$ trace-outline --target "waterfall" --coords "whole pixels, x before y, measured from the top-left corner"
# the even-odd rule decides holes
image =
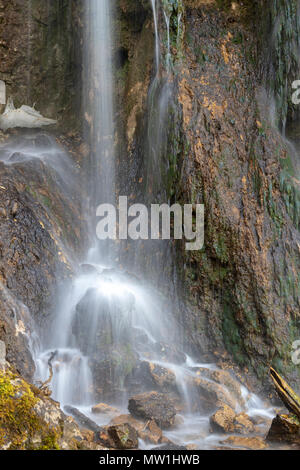
[[[114,3],[110,0],[92,0],[87,4],[85,47],[85,65],[86,73],[84,79],[84,91],[85,95],[86,119],[89,123],[88,139],[90,144],[91,157],[88,172],[88,180],[90,199],[90,228],[92,232],[92,237],[95,237],[95,211],[97,206],[102,203],[115,203],[115,162],[114,139],[114,122],[112,52],[112,33],[111,16]],[[101,245],[95,241],[89,257],[93,260],[106,258],[109,263],[111,257],[107,251],[107,242]]]
[[[164,15],[167,31],[167,50],[166,59],[167,71],[169,74],[170,68],[171,53],[170,50],[170,14],[169,16],[165,9],[164,8]]]
[[[153,13],[154,24],[155,40],[155,56],[156,68],[156,72],[157,74],[159,70],[160,58],[160,43],[158,30],[158,26],[157,9],[156,0],[151,0],[151,2]]]
[[[165,299],[133,274],[113,267],[113,252],[105,242],[95,242],[95,207],[101,203],[114,203],[116,187],[115,172],[114,127],[112,11],[111,0],[91,0],[87,5],[87,18],[85,42],[84,109],[86,125],[86,133],[91,155],[87,163],[88,177],[87,181],[90,200],[89,225],[91,245],[83,263],[78,266],[75,278],[60,288],[56,312],[43,346],[37,358],[37,376],[41,381],[48,378],[48,362],[51,358],[54,376],[51,385],[54,399],[59,400],[62,406],[74,405],[101,425],[103,417],[91,413],[92,405],[103,401],[116,405],[125,413],[130,394],[152,390],[152,383],[144,379],[143,368],[162,371],[163,376],[174,378],[173,389],[181,403],[185,424],[169,435],[176,441],[190,441],[191,430],[198,447],[203,439],[198,435],[204,430],[209,435],[209,417],[193,411],[195,393],[191,381],[198,379],[200,374],[216,369],[214,365],[196,363],[185,354],[176,342],[176,321],[170,313],[170,301]],[[147,141],[146,146],[148,190],[151,195],[161,202],[166,196],[163,186],[163,166],[167,166],[166,157],[168,131],[168,113],[172,97],[173,83],[170,64],[170,16],[165,16],[167,28],[167,70],[159,74],[160,60],[159,26],[156,1],[151,0],[154,18],[155,40],[155,76],[151,85],[148,98]],[[136,250],[139,264],[143,262],[143,252]],[[224,387],[227,394],[232,393]]]

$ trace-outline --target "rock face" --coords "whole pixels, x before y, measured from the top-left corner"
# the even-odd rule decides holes
[[[299,76],[299,61],[294,52],[297,48],[298,23],[296,1],[259,2],[235,2],[235,9],[227,2],[210,2],[186,0],[181,20],[185,33],[178,43],[174,27],[173,38],[176,49],[172,50],[172,57],[179,72],[174,79],[172,110],[167,126],[169,130],[168,152],[160,160],[160,171],[167,175],[166,194],[159,196],[182,203],[204,203],[206,213],[205,250],[187,253],[178,242],[176,262],[172,264],[172,251],[166,250],[154,261],[160,265],[160,285],[175,270],[179,289],[185,293],[187,307],[178,309],[178,318],[190,346],[191,339],[196,351],[224,354],[226,350],[238,365],[246,368],[269,387],[267,364],[274,364],[281,372],[289,366],[288,376],[295,384],[299,376],[291,362],[286,345],[292,343],[299,319],[299,274],[300,270],[299,243],[299,189],[293,173],[291,157],[283,139],[272,127],[267,109],[269,104],[261,87],[265,82],[273,84],[278,121],[294,118],[298,111],[287,96],[293,80]],[[148,109],[146,92],[153,64],[153,39],[147,35],[152,13],[142,4],[128,6],[126,1],[120,1],[122,16],[122,32],[119,43],[126,51],[133,50],[121,68],[125,73],[117,79],[121,121],[119,132],[123,156],[130,154],[131,166],[125,157],[120,157],[120,183],[124,193],[143,195],[142,184],[133,185],[133,181],[145,180],[145,144]],[[129,22],[129,13],[135,11],[137,33],[132,35],[133,23]],[[176,20],[177,6],[173,6],[171,22]],[[144,251],[148,265],[152,262]],[[257,70],[266,70],[266,77]],[[176,53],[181,58],[176,63]]]
[[[32,378],[34,367],[29,349],[27,333],[33,332],[34,322],[42,326],[53,308],[53,295],[58,283],[68,279],[72,271],[63,251],[64,244],[75,247],[79,245],[80,231],[77,197],[71,194],[66,183],[62,191],[61,182],[51,168],[38,159],[22,162],[15,164],[5,164],[0,161],[0,176],[1,180],[0,197],[0,225],[1,229],[0,244],[1,253],[0,268],[0,339],[6,343],[7,359],[27,379]],[[47,152],[47,146],[52,145],[53,140],[42,134],[37,134],[24,139],[24,144],[38,150],[42,144],[43,152]],[[6,156],[10,146],[7,151],[5,147],[0,149],[0,157]],[[70,160],[69,177],[72,177],[72,164]],[[72,197],[76,198],[71,202]]]
[[[159,427],[163,429],[171,427],[174,423],[176,412],[176,410],[172,401],[167,395],[161,393],[153,392],[147,392],[130,398],[128,408],[131,414],[135,417],[150,420],[154,420]]]
[[[81,2],[55,0],[50,3],[15,0],[9,2],[2,0],[0,4],[0,18],[2,27],[0,79],[6,82],[8,96],[12,96],[18,105],[25,104],[31,106],[35,102],[39,110],[44,114],[55,117],[59,116],[60,125],[69,129],[73,127],[76,120],[76,108],[79,104],[79,100],[74,98],[79,91],[80,58],[81,54],[79,31],[81,31],[80,24],[80,12]],[[26,54],[32,54],[26,58]]]

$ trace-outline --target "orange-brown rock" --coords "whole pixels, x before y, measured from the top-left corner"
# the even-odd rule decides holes
[[[162,429],[171,427],[174,423],[176,412],[173,400],[166,394],[155,392],[153,391],[133,396],[129,401],[128,409],[133,416],[137,418],[141,418],[147,420],[154,420],[158,426],[162,428]]]
[[[92,407],[92,412],[96,414],[100,414],[117,415],[119,412],[120,411],[116,408],[111,406],[104,403],[100,403]]]
[[[251,450],[262,450],[267,448],[268,447],[265,441],[260,437],[249,437],[231,436],[220,442],[223,444],[232,446],[234,448],[241,448]]]
[[[241,413],[235,417],[233,425],[234,429],[234,431],[240,434],[248,435],[252,433],[254,430],[254,425],[247,414],[245,413]]]
[[[234,420],[236,415],[233,409],[228,406],[228,405],[224,405],[216,411],[211,417],[210,419],[210,423],[212,428],[215,432],[226,432],[224,433],[232,432],[234,428]]]

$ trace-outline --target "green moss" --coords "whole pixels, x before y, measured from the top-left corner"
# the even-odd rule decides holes
[[[38,396],[34,393],[34,389],[28,384],[11,371],[4,372],[0,372],[0,446],[9,445],[9,449],[28,449],[32,448],[31,439],[40,433],[42,441],[41,448],[58,449],[57,439],[58,437],[57,433],[53,430],[35,413],[34,408],[38,401]]]

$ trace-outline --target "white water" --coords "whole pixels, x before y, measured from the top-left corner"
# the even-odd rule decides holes
[[[50,328],[43,349],[36,359],[38,379],[45,381],[48,377],[48,359],[55,352],[53,363],[54,376],[51,385],[53,396],[63,406],[72,404],[101,425],[108,419],[91,413],[91,406],[99,400],[93,375],[95,362],[106,359],[111,347],[122,352],[129,346],[140,360],[150,361],[175,373],[177,387],[183,404],[183,423],[165,434],[174,442],[180,444],[194,444],[199,448],[207,448],[217,443],[220,437],[209,434],[209,416],[193,412],[188,382],[197,376],[194,368],[218,369],[214,364],[200,364],[187,357],[186,362],[178,365],[161,358],[154,347],[159,342],[166,342],[172,345],[176,336],[176,323],[169,315],[164,303],[157,294],[127,273],[110,269],[111,253],[106,254],[107,246],[94,243],[85,259],[89,264],[87,272],[80,270],[74,280],[62,288],[55,318]],[[92,209],[101,202],[112,202],[115,198],[113,95],[111,12],[109,0],[91,0],[88,7],[88,30],[89,46],[86,50],[90,82],[86,83],[86,102],[90,102],[86,112],[86,118],[91,121],[90,145],[92,149],[90,192]],[[159,92],[158,100],[153,99],[153,106],[158,106],[157,113],[156,131],[148,134],[153,161],[159,164],[164,118],[167,111],[171,90],[168,77]],[[112,391],[121,392],[118,396],[118,403],[123,412],[128,396],[124,380],[126,373],[123,366],[114,370],[113,360],[108,356],[107,370],[111,371]],[[269,410],[256,396],[241,388],[246,403],[245,409],[254,415],[269,415]],[[160,53],[156,0],[151,0],[154,16],[155,38],[155,57],[156,73],[154,91],[160,87],[158,76]],[[166,14],[168,41],[167,64],[167,76],[170,71],[170,19]],[[102,398],[114,403],[113,392],[111,398]],[[147,445],[141,442],[142,447]]]
[[[90,200],[90,229],[94,243],[88,260],[102,262],[104,258],[109,259],[107,243],[100,245],[95,239],[95,215],[96,207],[102,203],[115,203],[115,171],[114,126],[114,101],[113,96],[114,82],[112,60],[112,26],[111,21],[113,4],[111,0],[91,0],[87,2],[86,13],[85,58],[84,62],[85,70],[84,77],[85,117],[91,127],[87,137],[90,145],[91,155],[88,171],[88,180]]]

